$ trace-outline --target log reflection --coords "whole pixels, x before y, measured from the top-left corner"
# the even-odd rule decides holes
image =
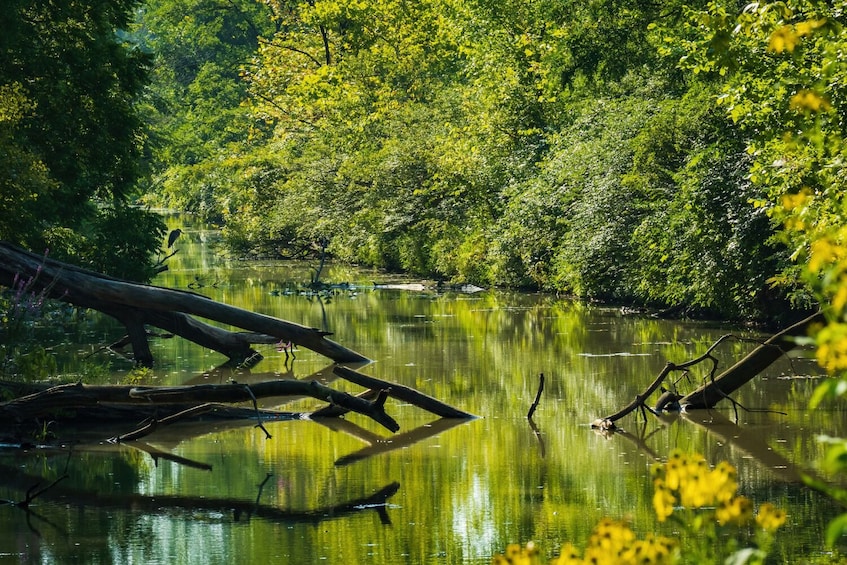
[[[333,465],[340,467],[375,456],[384,454],[413,445],[419,442],[433,437],[452,428],[470,421],[456,418],[442,418],[431,423],[423,425],[410,431],[395,435],[387,439],[363,429],[354,423],[340,419],[321,419],[316,421],[331,429],[345,433],[361,440],[370,445],[360,450],[337,459]]]
[[[387,525],[391,523],[386,509],[389,499],[398,492],[401,483],[394,481],[370,495],[309,510],[289,510],[270,505],[248,500],[160,494],[154,495],[107,493],[69,488],[63,485],[58,485],[38,497],[41,502],[48,501],[79,508],[118,509],[148,514],[165,514],[170,515],[179,510],[189,516],[202,512],[230,515],[235,522],[257,518],[283,524],[305,524],[316,525],[325,521],[350,517],[369,510],[376,511],[382,523]],[[0,465],[0,476],[4,477],[2,484],[8,488],[25,492],[33,485],[44,480],[40,477],[23,473],[11,466]]]
[[[689,413],[682,413],[681,418],[708,431],[710,435],[742,452],[770,471],[778,480],[789,483],[804,483],[804,477],[814,477],[814,471],[799,466],[770,447],[765,440],[765,436],[758,430],[749,426],[738,425],[721,413],[713,410],[709,411],[697,410]]]

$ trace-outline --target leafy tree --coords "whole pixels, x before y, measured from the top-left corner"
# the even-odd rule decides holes
[[[166,143],[156,155],[161,189],[170,202],[223,220],[226,239],[239,253],[296,256],[329,252],[336,258],[457,281],[534,287],[587,297],[636,302],[728,317],[768,316],[790,289],[769,287],[768,280],[784,270],[788,252],[758,201],[768,198],[746,173],[755,161],[745,150],[751,135],[717,107],[714,94],[726,78],[713,66],[691,74],[679,62],[696,66],[697,34],[688,17],[707,3],[626,3],[615,0],[506,2],[435,0],[410,4],[394,0],[293,2],[272,0],[255,9],[218,6],[205,0],[194,5],[200,15],[181,20],[169,0],[155,0],[141,20],[160,55],[160,81],[151,90],[150,103],[161,105],[152,114]],[[227,43],[219,31],[246,14],[250,41]],[[201,72],[208,67],[220,70],[220,60],[241,68],[246,84],[236,84],[231,74]],[[216,89],[227,94],[213,103],[206,94]],[[703,41],[720,47],[722,33]],[[181,44],[197,45],[193,52],[182,54]]]
[[[266,7],[254,0],[227,1],[211,0],[147,0],[137,14],[133,36],[155,55],[151,73],[151,83],[144,93],[145,116],[152,138],[150,157],[156,198],[151,200],[163,205],[199,213],[205,219],[221,221],[225,213],[238,213],[241,201],[253,188],[243,172],[256,164],[250,156],[257,139],[263,139],[262,126],[252,122],[243,104],[246,97],[246,85],[240,78],[256,52],[260,36],[270,34],[273,29]]]
[[[0,20],[3,33],[0,39],[0,119],[3,123],[0,146],[4,156],[0,181],[4,190],[0,205],[5,212],[0,219],[0,237],[34,249],[50,248],[51,256],[75,260],[92,268],[131,278],[149,277],[150,254],[160,243],[162,225],[146,212],[129,206],[138,179],[141,150],[144,138],[133,104],[144,83],[149,57],[121,35],[136,4],[134,0],[104,1],[83,4],[69,1],[35,2],[12,0],[4,5]],[[114,216],[124,220],[120,230],[109,227]],[[103,253],[114,248],[125,250],[127,255]]]
[[[790,247],[796,267],[784,270],[771,280],[778,285],[796,285],[800,279],[822,307],[828,324],[816,329],[817,359],[835,378],[820,386],[811,402],[813,406],[825,399],[844,397],[847,362],[847,206],[843,165],[846,154],[844,142],[847,65],[843,56],[845,46],[843,3],[791,0],[787,2],[750,4],[737,12],[735,5],[714,2],[704,11],[692,12],[678,44],[685,54],[684,64],[690,71],[726,77],[719,100],[730,118],[749,136],[750,178],[764,193],[755,203],[781,225],[780,238]],[[831,446],[826,462],[832,471],[844,471],[844,439],[827,439]],[[826,535],[831,546],[847,531],[847,514],[833,521]],[[843,499],[843,491],[830,489],[835,496]]]

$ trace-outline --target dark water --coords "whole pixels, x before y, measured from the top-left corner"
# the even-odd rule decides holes
[[[629,519],[637,532],[659,531],[651,506],[650,465],[676,448],[703,453],[712,465],[726,458],[738,468],[740,490],[757,504],[768,500],[786,509],[789,517],[775,551],[780,561],[823,553],[822,531],[839,509],[801,484],[800,473],[813,471],[823,452],[817,434],[847,435],[842,412],[806,408],[818,371],[800,352],[774,366],[736,396],[744,406],[768,411],[736,413],[729,404],[715,411],[644,423],[632,415],[621,421],[627,433],[606,437],[591,430],[587,424],[624,406],[657,375],[667,360],[680,362],[698,356],[722,333],[761,338],[750,331],[704,323],[674,322],[621,314],[619,309],[584,305],[549,296],[493,291],[471,293],[410,289],[374,289],[372,282],[399,282],[380,273],[333,267],[323,274],[324,280],[351,284],[319,295],[303,292],[297,284],[309,279],[311,264],[228,261],[215,252],[213,232],[189,228],[176,245],[180,250],[156,284],[197,291],[224,302],[333,332],[334,340],[373,359],[361,372],[413,387],[481,417],[471,421],[441,421],[415,407],[389,400],[388,411],[402,426],[394,435],[360,415],[320,423],[303,419],[266,423],[271,439],[248,422],[173,425],[137,442],[118,446],[100,442],[65,450],[0,453],[0,497],[19,501],[36,481],[46,485],[67,470],[68,478],[37,500],[29,511],[0,505],[0,560],[10,562],[167,563],[487,563],[510,542],[538,541],[551,557],[566,540],[582,545],[594,524],[604,516]],[[262,380],[281,377],[319,378],[344,391],[360,392],[356,386],[333,379],[330,361],[301,348],[293,361],[273,346],[258,346],[265,358],[250,371],[221,370],[222,356],[177,339],[154,341],[155,371],[131,376],[131,362],[96,347],[120,336],[120,327],[92,320],[87,334],[64,346],[65,354],[105,366],[103,381],[169,384]],[[718,351],[724,367],[751,349],[753,343],[734,340]],[[525,418],[543,372],[547,384],[532,426]],[[277,404],[282,410],[309,411],[320,405],[315,400]],[[705,377],[702,371],[691,376],[694,385]]]

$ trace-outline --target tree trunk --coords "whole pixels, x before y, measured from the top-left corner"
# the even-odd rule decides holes
[[[0,284],[11,288],[24,286],[25,291],[68,302],[77,306],[94,309],[114,317],[126,326],[136,360],[140,364],[149,365],[153,362],[143,325],[152,325],[219,352],[236,361],[242,361],[254,354],[250,344],[259,343],[290,342],[322,354],[336,362],[367,362],[367,358],[326,338],[327,332],[220,303],[195,293],[124,281],[36,255],[0,240]],[[230,332],[191,317],[197,316],[247,330],[249,332]]]
[[[309,396],[367,416],[393,432],[400,430],[398,423],[385,412],[384,405],[387,394],[381,395],[372,402],[330,388],[315,381],[277,380],[246,385],[236,383],[217,385],[203,385],[160,387],[151,387],[124,385],[86,385],[78,383],[57,386],[0,404],[0,421],[22,422],[52,417],[65,411],[94,406],[101,407],[111,404],[123,405],[133,404],[145,407],[154,406],[167,413],[189,410],[205,403],[222,402],[226,403],[255,401],[259,397],[298,395]]]
[[[660,412],[672,404],[678,409],[710,409],[758,375],[779,358],[798,345],[796,338],[807,336],[814,325],[825,323],[823,312],[817,312],[769,338],[745,357],[717,376],[712,376],[717,368],[717,361],[711,354],[714,349],[725,340],[734,336],[728,335],[722,336],[703,355],[680,364],[668,362],[660,373],[647,388],[625,407],[611,415],[596,420],[591,424],[593,428],[608,431],[618,430],[615,422],[640,408],[643,411]],[[672,372],[686,372],[692,367],[706,361],[712,361],[712,375],[706,383],[690,393],[680,396],[674,391],[666,391],[661,386]],[[644,401],[660,389],[663,393],[654,409],[649,409]]]
[[[743,386],[792,349],[797,347],[797,337],[808,337],[810,327],[816,324],[823,324],[825,320],[823,313],[818,312],[772,336],[742,359],[716,377],[680,399],[679,403],[687,409],[710,408]]]

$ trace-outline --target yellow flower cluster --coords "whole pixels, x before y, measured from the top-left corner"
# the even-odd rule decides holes
[[[551,561],[549,565],[584,565],[588,564],[605,565],[656,565],[674,563],[678,556],[675,542],[668,538],[651,534],[639,541],[628,525],[623,522],[609,519],[605,519],[596,524],[582,557],[576,547],[569,543],[563,546],[559,556]],[[531,541],[525,548],[515,544],[508,545],[505,555],[497,555],[493,561],[493,565],[538,565],[540,557],[537,547]]]
[[[659,521],[663,521],[672,514],[676,505],[693,509],[705,507],[728,507],[739,506],[739,502],[735,501],[737,486],[735,469],[729,463],[723,462],[711,470],[702,455],[686,455],[676,449],[664,465],[655,465],[652,469],[654,480],[654,489],[653,505]],[[732,513],[728,510],[726,516],[732,515],[734,519],[738,517],[737,513]]]
[[[654,465],[651,470],[654,482],[653,506],[660,522],[664,522],[678,507],[704,511],[698,517],[697,523],[745,526],[753,521],[753,503],[747,498],[737,494],[737,472],[729,462],[721,462],[714,469],[710,468],[703,456],[698,454],[687,455],[676,449],[664,465]],[[637,539],[634,533],[626,523],[606,518],[600,521],[593,530],[583,555],[573,544],[567,543],[561,549],[559,556],[551,561],[550,565],[616,564],[614,565],[675,563],[681,559],[681,548],[677,540],[651,534],[642,540]],[[494,565],[537,565],[541,563],[538,548],[531,542],[524,547],[514,544],[508,546],[505,555],[497,555],[493,561]],[[769,536],[785,523],[787,514],[770,503],[763,503],[755,517],[755,524]]]
[[[565,565],[602,564],[614,565],[657,564],[674,563],[677,559],[676,545],[674,541],[666,537],[649,534],[644,540],[637,540],[633,531],[623,522],[604,518],[594,529],[584,553],[584,557],[580,557],[576,548],[571,544],[567,544],[562,547],[559,557],[551,561],[551,565]]]
[[[812,20],[802,21],[792,25],[784,25],[776,29],[769,38],[768,45],[768,50],[772,52],[779,53],[787,51],[792,53],[802,38],[811,35],[813,31],[826,25],[828,20],[824,19]]]
[[[704,457],[698,454],[686,455],[676,449],[664,465],[655,465],[652,469],[654,480],[654,488],[653,505],[659,521],[665,521],[674,511],[677,506],[689,509],[713,508],[715,520],[721,525],[745,526],[753,519],[753,506],[751,501],[745,497],[737,494],[737,476],[735,468],[727,462],[721,462],[714,469],[710,469]],[[758,525],[771,533],[784,523],[786,518],[784,511],[776,509],[771,503],[762,504],[756,519]]]
[[[786,519],[786,514],[784,510],[776,508],[773,504],[768,502],[762,504],[756,517],[756,521],[758,526],[767,531],[772,533],[785,523]]]
[[[493,558],[493,565],[539,565],[539,550],[531,540],[524,548],[517,544],[511,544],[507,546],[505,555],[498,555]]]

